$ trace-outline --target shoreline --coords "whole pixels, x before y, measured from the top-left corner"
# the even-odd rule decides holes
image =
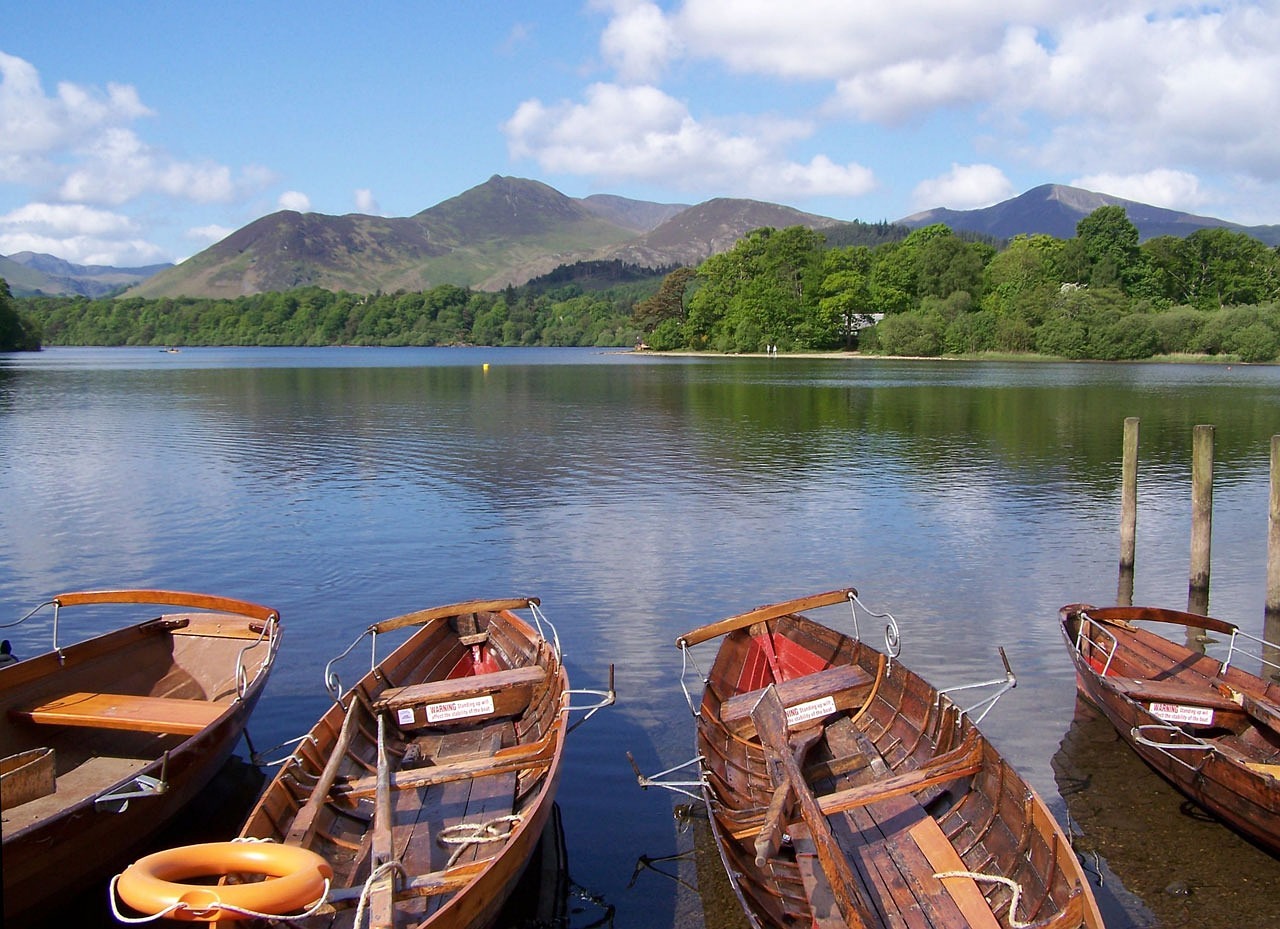
[[[623,349],[621,353],[656,356],[713,358],[832,359],[856,361],[896,360],[949,362],[953,363],[978,362],[1053,363],[1154,364],[1158,363],[1231,366],[1251,364],[1267,365],[1280,363],[1246,363],[1231,355],[1163,355],[1140,359],[1109,360],[1105,359],[1076,359],[1027,353],[997,353],[966,355],[916,356],[867,354],[855,351],[817,352],[752,352],[732,353],[687,350],[655,351],[651,349]]]

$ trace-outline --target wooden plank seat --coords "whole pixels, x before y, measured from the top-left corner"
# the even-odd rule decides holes
[[[460,722],[473,722],[479,718],[515,715],[524,711],[531,701],[535,687],[546,683],[546,669],[535,665],[386,689],[373,703],[374,710],[394,712],[397,724],[404,730]]]
[[[464,780],[545,767],[551,764],[554,756],[554,743],[549,740],[514,746],[497,750],[488,756],[471,758],[391,773],[390,790],[395,791],[416,789]],[[332,787],[332,796],[355,800],[374,796],[377,779],[371,775],[337,783]]]
[[[861,706],[870,695],[874,682],[872,675],[857,665],[839,665],[827,669],[771,685],[776,688],[778,696],[786,710],[788,726],[795,727],[810,719],[821,719],[838,711],[855,709]],[[751,716],[751,711],[759,701],[766,687],[732,697],[724,702],[721,708],[721,719],[729,730],[740,737],[749,738],[756,734],[756,728]]]
[[[1208,683],[1198,685],[1169,680],[1155,680],[1125,677],[1107,677],[1107,681],[1123,694],[1136,701],[1178,704],[1202,707],[1223,711],[1243,713],[1243,707]]]
[[[195,735],[207,728],[227,709],[227,705],[200,700],[91,692],[77,692],[53,699],[33,707],[15,709],[10,712],[13,717],[44,725],[76,726],[170,734]]]

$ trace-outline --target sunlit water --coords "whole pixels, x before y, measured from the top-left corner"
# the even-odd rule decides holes
[[[304,733],[326,705],[321,669],[371,622],[423,607],[477,597],[536,595],[559,630],[574,687],[602,688],[614,664],[619,702],[572,734],[560,795],[572,881],[611,908],[619,929],[700,926],[701,900],[677,880],[636,864],[690,850],[694,840],[671,817],[677,795],[638,788],[626,752],[649,774],[691,758],[693,731],[673,642],[680,632],[766,602],[853,584],[871,607],[891,610],[901,624],[905,661],[940,687],[1002,675],[996,647],[1004,646],[1019,682],[983,723],[985,732],[1067,821],[1053,760],[1075,716],[1074,679],[1056,628],[1056,609],[1068,601],[1114,602],[1117,586],[1120,454],[1123,418],[1141,417],[1136,603],[1185,604],[1190,540],[1190,446],[1194,424],[1216,426],[1212,612],[1259,632],[1265,588],[1269,438],[1280,430],[1280,368],[1232,366],[950,363],[851,360],[663,358],[580,349],[183,349],[52,349],[37,355],[0,355],[0,622],[63,590],[150,585],[223,593],[279,608],[286,630],[281,659],[249,728],[258,748]],[[1163,901],[1135,876],[1127,889],[1123,864],[1101,848],[1104,902],[1113,927],[1156,925]],[[1199,926],[1215,926],[1212,878],[1200,893],[1178,899]],[[47,625],[5,630],[20,656],[49,648]],[[1201,874],[1208,866],[1164,845],[1171,872]],[[671,862],[660,868],[694,884],[693,862]],[[1265,884],[1280,885],[1280,863],[1261,855]],[[63,636],[90,635],[68,611]]]

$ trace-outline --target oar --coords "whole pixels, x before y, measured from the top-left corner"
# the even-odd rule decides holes
[[[377,760],[376,787],[371,842],[371,873],[394,860],[390,774],[385,735],[386,721],[384,714],[379,713],[377,719]],[[390,873],[384,873],[372,886],[370,896],[370,929],[394,929],[395,921],[394,891],[396,878]]]
[[[788,739],[785,709],[773,686],[769,685],[751,713],[763,745],[770,754],[770,762],[780,782],[787,784],[795,796],[816,848],[819,863],[830,884],[836,904],[850,929],[864,929],[878,922],[862,899],[850,865],[831,832],[830,828],[793,755]]]
[[[348,707],[337,739],[331,750],[324,769],[305,803],[295,816],[291,829],[284,840],[285,844],[309,847],[315,831],[318,813],[325,802],[337,776],[343,757],[347,751],[355,728],[355,718],[362,707],[358,691],[352,690],[351,703]]]
[[[790,817],[793,793],[788,781],[784,780],[776,788],[755,841],[757,867],[766,868],[768,860],[777,853],[781,845],[785,823]],[[814,725],[787,741],[797,765],[801,765],[807,752],[822,734],[822,726]]]

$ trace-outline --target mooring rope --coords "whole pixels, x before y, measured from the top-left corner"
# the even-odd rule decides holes
[[[406,875],[405,869],[398,860],[389,860],[374,869],[364,883],[359,899],[353,923],[354,929],[358,929],[362,924],[366,907],[374,884],[386,873],[392,871],[399,871],[402,876]]]
[[[442,845],[457,845],[445,868],[452,867],[460,856],[470,845],[506,841],[510,836],[515,826],[521,822],[523,817],[518,814],[501,816],[484,822],[463,822],[442,829],[436,840]]]
[[[938,879],[957,878],[966,878],[978,881],[1003,884],[1011,889],[1012,895],[1008,907],[1008,919],[1011,929],[1025,929],[1033,923],[1019,921],[1016,916],[1016,911],[1022,891],[1020,885],[1011,879],[1000,875],[992,875],[968,871],[935,872],[934,877]]]

